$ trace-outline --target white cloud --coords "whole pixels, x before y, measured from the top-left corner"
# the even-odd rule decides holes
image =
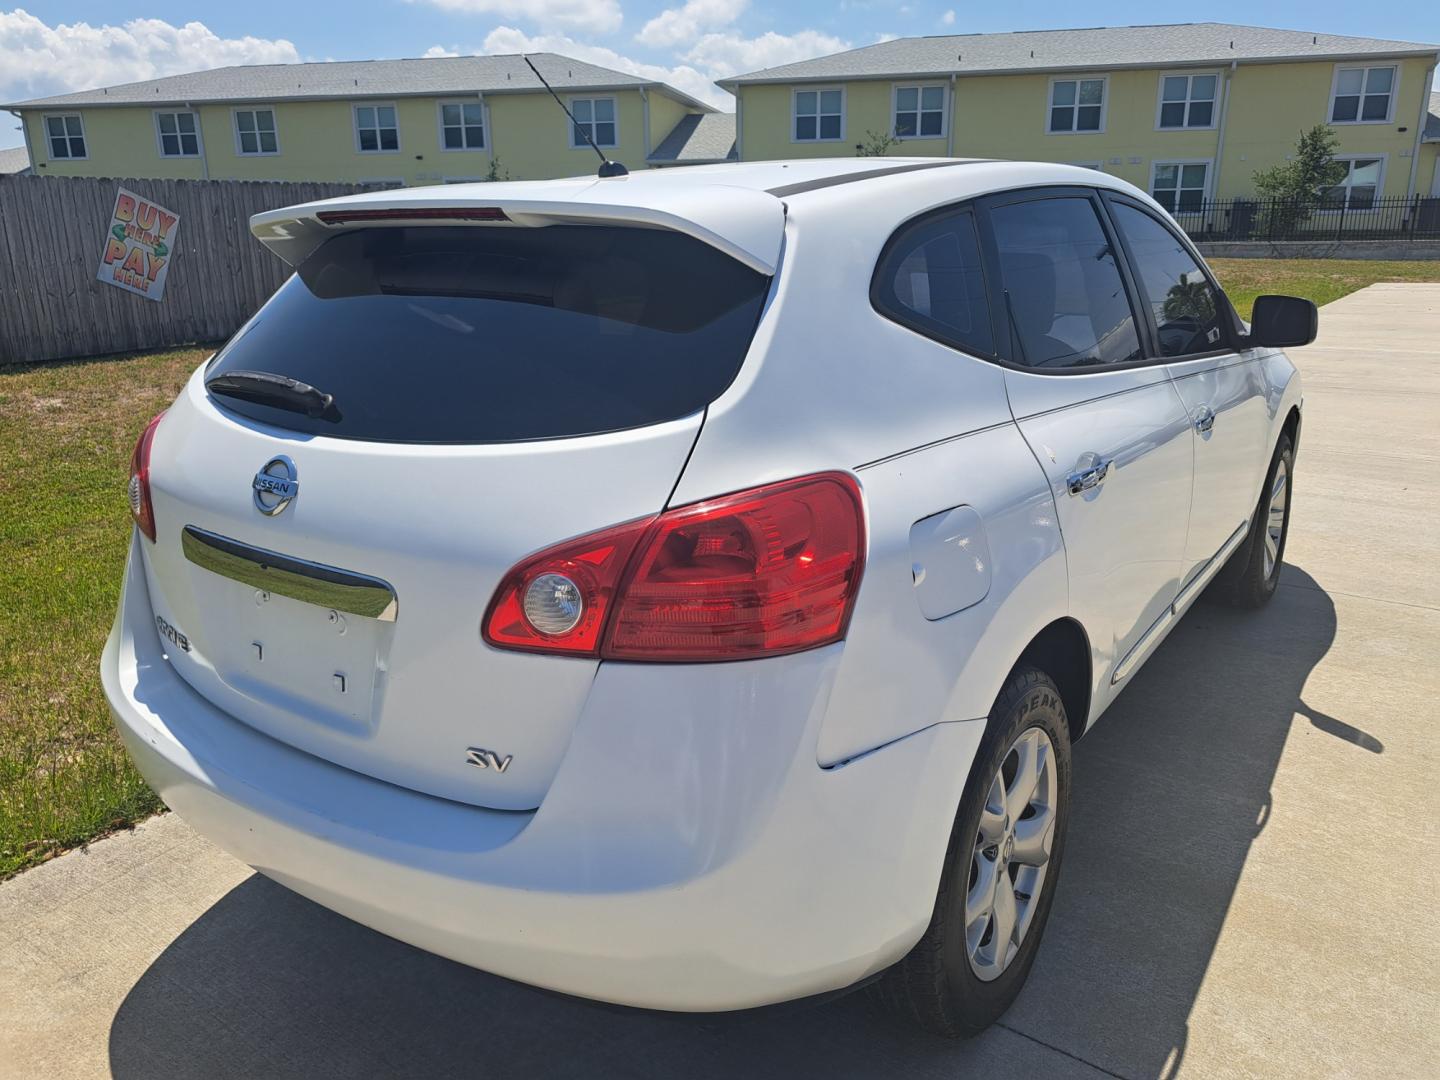
[[[803,30],[791,35],[782,35],[772,31],[750,39],[734,33],[714,33],[703,36],[682,57],[717,78],[795,62],[849,49],[849,42],[814,30]]]
[[[637,37],[638,42],[657,47],[673,46],[693,42],[703,32],[730,25],[748,8],[748,0],[689,0],[682,7],[666,9],[645,24]]]
[[[509,19],[522,19],[538,25],[556,26],[602,33],[613,32],[619,28],[623,18],[619,0],[410,0],[424,3],[448,12],[464,14],[491,15]]]
[[[516,28],[502,26],[495,29],[485,38],[481,52],[500,53],[553,52],[651,80],[664,82],[698,99],[723,110],[732,110],[734,102],[730,95],[712,84],[714,76],[688,65],[667,66],[637,62],[611,49],[582,42],[561,34],[528,35]]]
[[[442,45],[437,44],[429,47],[421,56],[425,58],[435,58],[456,57],[461,55],[459,51]]]
[[[946,10],[941,16],[939,20],[940,24],[946,26],[953,26],[957,18],[953,9],[951,10]]]
[[[299,62],[300,55],[289,40],[249,37],[221,38],[199,21],[178,27],[158,19],[135,19],[118,26],[81,23],[49,25],[20,8],[8,12],[0,11],[0,101],[13,101],[230,65]]]

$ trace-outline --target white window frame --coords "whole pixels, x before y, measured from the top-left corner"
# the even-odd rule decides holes
[[[1158,169],[1163,166],[1206,165],[1205,183],[1202,189],[1202,202],[1212,200],[1215,182],[1215,164],[1213,156],[1206,158],[1168,158],[1152,160],[1146,193],[1158,203],[1155,197],[1155,180]],[[1180,204],[1180,194],[1181,188],[1177,185],[1176,192],[1175,207],[1164,211],[1173,217],[1183,213],[1199,213],[1194,210],[1182,210]]]
[[[441,152],[458,153],[488,153],[490,142],[490,119],[488,107],[484,101],[476,96],[471,98],[443,99],[436,102],[437,135]],[[464,146],[448,148],[445,144],[445,136],[444,110],[445,106],[462,106],[461,136],[464,142],[464,127],[463,106],[478,106],[481,111],[481,145],[477,147]]]
[[[46,113],[41,115],[41,123],[47,154],[47,161],[59,162],[84,161],[89,159],[88,149],[89,145],[83,114],[77,111],[73,112]],[[52,137],[49,130],[49,120],[53,118],[65,120],[72,118],[78,120],[80,125],[80,138],[85,149],[85,154],[81,156],[56,157],[53,152]],[[65,137],[68,151],[70,149],[69,140],[75,137],[68,134],[68,129]]]
[[[906,82],[892,84],[891,109],[891,136],[900,141],[929,140],[948,139],[949,121],[949,91],[948,83],[932,81]],[[933,111],[920,108],[923,91],[928,88],[940,88],[942,92],[940,115],[940,133],[931,135],[920,134],[919,130],[922,114]],[[916,125],[917,133],[913,135],[899,135],[897,122],[899,91],[914,88],[917,92]],[[842,94],[842,109],[841,126],[844,131],[844,99]],[[818,113],[817,115],[817,135],[818,133]]]
[[[1108,119],[1109,89],[1109,75],[1078,74],[1051,77],[1047,84],[1043,128],[1047,135],[1066,136],[1103,134],[1106,130]],[[1076,103],[1070,107],[1073,111],[1073,117],[1078,123],[1079,95],[1079,83],[1088,81],[1098,81],[1102,83],[1102,98],[1100,106],[1100,124],[1096,130],[1051,130],[1052,109],[1059,107],[1053,105],[1054,88],[1057,83],[1068,82],[1076,82]]]
[[[278,111],[274,105],[256,104],[231,108],[232,131],[234,138],[236,156],[244,158],[263,157],[279,157],[281,152],[278,130]],[[276,147],[275,151],[265,151],[258,148],[260,144],[258,126],[256,133],[257,152],[247,152],[242,148],[241,133],[237,117],[241,112],[257,113],[262,111],[270,112],[274,126],[274,133]]]
[[[1223,91],[1223,74],[1218,70],[1198,70],[1162,70],[1157,81],[1155,118],[1155,131],[1160,132],[1178,132],[1216,130]],[[1162,126],[1161,117],[1165,101],[1163,95],[1166,78],[1186,77],[1187,81],[1186,96],[1184,100],[1186,123],[1176,127]],[[1206,125],[1192,125],[1188,123],[1191,103],[1195,101],[1193,97],[1193,81],[1195,77],[1215,77],[1215,93],[1212,100],[1211,121]]]
[[[1349,167],[1346,177],[1347,181],[1353,173],[1353,163],[1362,160],[1379,160],[1379,168],[1375,197],[1377,201],[1384,198],[1386,180],[1388,168],[1388,153],[1357,153],[1334,155],[1331,160],[1338,162],[1346,162]],[[1376,212],[1376,208],[1353,208],[1349,206],[1349,185],[1347,184],[1346,206],[1340,207],[1321,207],[1315,212],[1323,214],[1343,214],[1350,215]]]
[[[582,100],[591,102],[591,119],[588,126],[591,137],[595,139],[595,145],[601,148],[618,148],[621,142],[620,123],[620,111],[617,98],[613,95],[576,95],[567,99],[567,105],[573,116],[575,103]],[[594,102],[609,100],[612,104],[613,111],[614,141],[606,143],[596,138],[595,128],[597,122],[594,118]],[[585,125],[567,122],[568,126],[570,149],[590,150],[589,144],[582,138],[577,140],[575,128]]]
[[[398,108],[394,101],[360,101],[351,103],[352,113],[352,131],[356,153],[366,156],[389,154],[398,154],[403,152],[403,141]],[[358,109],[363,108],[372,108],[377,110],[387,107],[395,110],[396,149],[389,150],[378,147],[373,150],[362,149],[360,135],[361,129],[358,120]],[[379,140],[378,112],[376,119],[377,145]]]
[[[1396,60],[1386,63],[1337,63],[1334,68],[1325,122],[1333,126],[1344,126],[1390,124],[1394,122],[1396,102],[1400,94],[1401,66]],[[1386,117],[1382,119],[1364,120],[1363,115],[1365,88],[1369,71],[1388,67],[1393,73]],[[1341,121],[1333,119],[1340,75],[1345,70],[1362,70],[1362,80],[1356,119]]]
[[[157,152],[163,160],[198,160],[204,158],[205,152],[200,114],[198,110],[172,107],[151,110],[156,139]],[[166,153],[160,123],[160,117],[169,115],[177,117],[177,130],[175,135],[182,151],[175,154]],[[179,130],[178,117],[187,114],[193,117],[195,125],[196,152],[192,154],[183,152],[183,139]]]
[[[792,87],[792,98],[790,116],[790,140],[791,144],[808,145],[819,143],[842,143],[846,141],[848,106],[845,84],[829,84],[827,85],[805,85]],[[840,94],[840,134],[835,137],[824,137],[820,135],[820,117],[834,114],[820,112],[819,94],[837,90]],[[816,137],[812,139],[797,138],[798,94],[811,92],[817,94]]]

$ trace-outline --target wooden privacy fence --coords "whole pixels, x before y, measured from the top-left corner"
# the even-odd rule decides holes
[[[251,236],[248,223],[252,214],[303,202],[368,190],[358,185],[326,183],[95,179],[0,176],[0,364],[87,356],[219,340],[231,335],[285,280],[289,269]],[[162,299],[157,302],[96,280],[118,191],[122,187],[179,215],[179,226]]]

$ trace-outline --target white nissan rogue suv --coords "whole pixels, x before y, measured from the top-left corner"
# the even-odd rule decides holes
[[[101,661],[105,691],[130,754],[161,797],[199,831],[279,883],[384,933],[484,970],[574,995],[672,1011],[736,1010],[876,982],[878,993],[931,1031],[967,1035],[996,1019],[1017,994],[1038,950],[1065,848],[1072,743],[1101,715],[1202,590],[1253,607],[1273,594],[1284,550],[1301,404],[1299,376],[1278,347],[1311,341],[1317,313],[1309,301],[1262,296],[1247,327],[1166,211],[1130,184],[1082,167],[988,161],[857,159],[733,164],[594,178],[378,192],[257,215],[253,233],[296,272],[139,437],[128,494],[136,523],[118,617]]]

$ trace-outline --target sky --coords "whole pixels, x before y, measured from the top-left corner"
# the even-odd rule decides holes
[[[33,3],[25,8],[6,8],[0,0],[0,103],[232,64],[551,51],[668,83],[726,110],[733,106],[730,96],[712,85],[717,78],[869,44],[892,37],[1185,21],[1187,9],[1113,0],[1091,0],[1086,4],[1013,0],[1004,4],[937,0],[428,0],[348,0],[341,4],[272,0],[170,2],[163,0]],[[1303,5],[1264,0],[1209,0],[1200,16],[1207,20],[1422,42],[1440,42],[1440,4],[1433,0],[1390,0],[1366,5],[1347,0],[1311,0]],[[12,115],[0,112],[0,149],[21,144],[22,138]]]

